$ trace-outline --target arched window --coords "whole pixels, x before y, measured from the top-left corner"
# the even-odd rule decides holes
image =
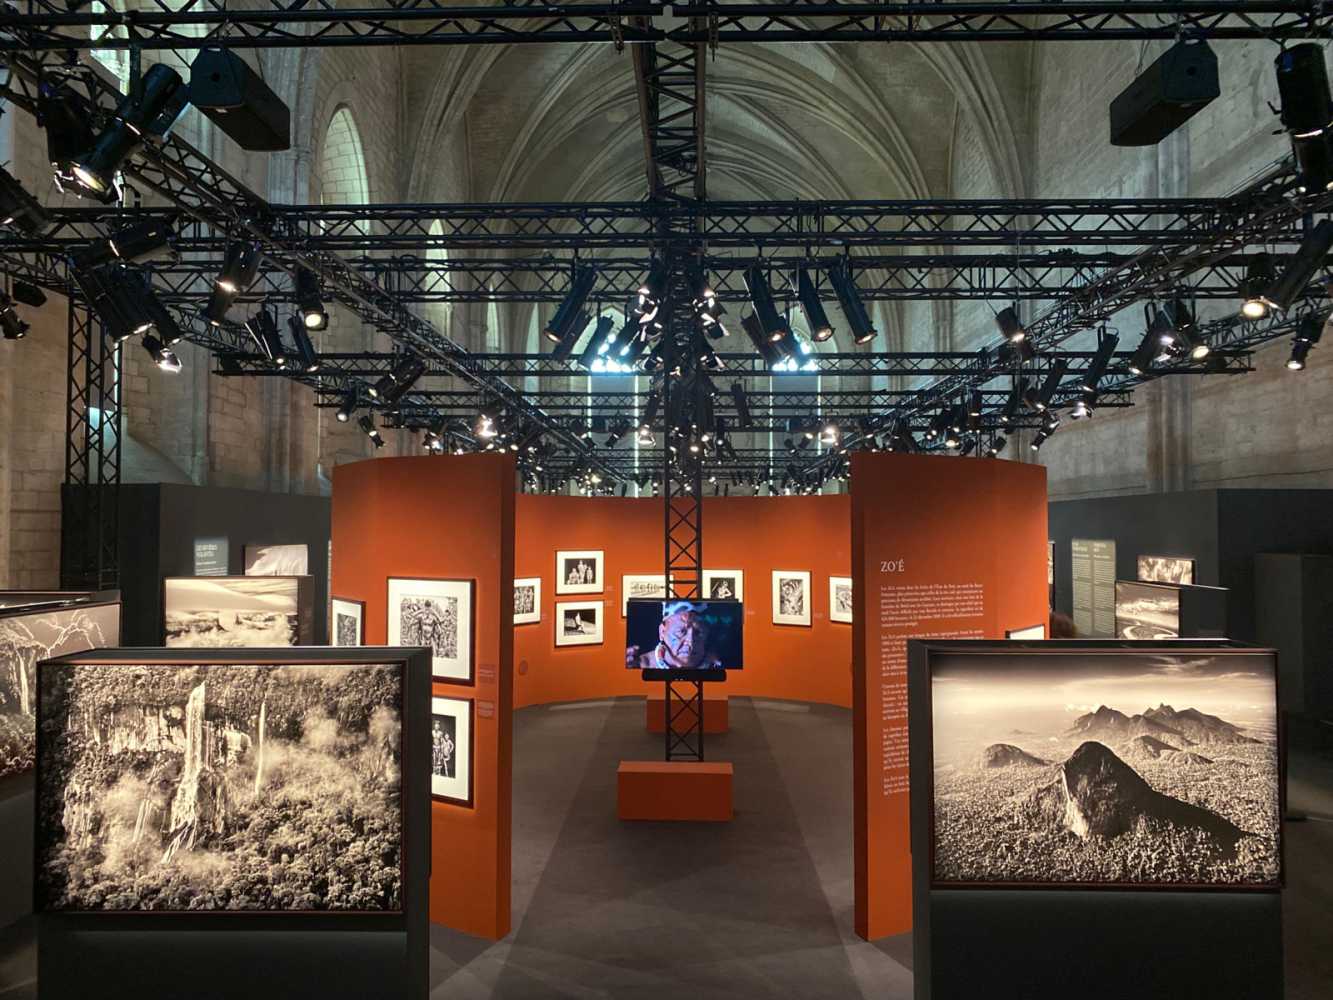
[[[319,167],[321,202],[328,205],[344,205],[365,204],[369,202],[369,186],[362,143],[354,120],[347,107],[339,107],[330,121],[322,149]]]
[[[426,251],[426,258],[428,269],[425,285],[427,289],[443,292],[457,290],[456,280],[453,274],[445,269],[449,256],[447,248],[440,246],[429,246]],[[451,336],[450,328],[453,304],[450,300],[431,303],[428,318],[444,336]],[[428,232],[431,237],[439,237],[443,235],[443,225],[436,219],[431,222]]]

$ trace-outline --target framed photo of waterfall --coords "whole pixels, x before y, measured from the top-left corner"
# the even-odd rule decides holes
[[[913,642],[910,650],[912,814],[929,818],[914,834],[914,852],[926,847],[932,887],[1036,887],[1197,890],[1276,890],[1282,882],[1282,767],[1279,747],[1275,653],[1208,640],[1167,642],[1072,642],[1059,645],[945,641]]]
[[[225,650],[104,650],[49,660],[38,665],[37,825],[35,851],[35,905],[37,912],[254,916],[293,915],[404,917],[426,911],[426,882],[408,883],[406,872],[426,870],[429,839],[430,768],[405,748],[428,733],[430,666],[427,654],[378,646],[352,649],[248,650],[238,657]]]

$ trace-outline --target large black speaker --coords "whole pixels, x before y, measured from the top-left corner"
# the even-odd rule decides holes
[[[251,150],[275,151],[288,149],[290,145],[290,112],[286,105],[243,59],[229,49],[203,49],[192,63],[189,93],[190,102],[207,116],[242,147]]]
[[[1110,124],[1111,144],[1119,146],[1140,146],[1158,143],[1219,95],[1218,65],[1216,56],[1204,41],[1180,41],[1173,45],[1131,83],[1110,105]]]

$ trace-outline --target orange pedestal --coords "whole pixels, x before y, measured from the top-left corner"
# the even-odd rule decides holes
[[[718,734],[728,732],[729,726],[728,699],[724,698],[713,699],[705,698],[703,704],[703,730],[705,734]],[[665,729],[664,698],[647,697],[646,702],[646,724],[648,732],[662,734]],[[679,724],[675,729],[680,730]]]
[[[732,796],[733,768],[730,763],[643,761],[621,761],[618,771],[618,817],[623,820],[730,821],[733,816]]]

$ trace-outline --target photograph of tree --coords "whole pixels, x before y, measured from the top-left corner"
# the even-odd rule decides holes
[[[933,731],[933,876],[936,883],[1110,886],[1277,886],[1280,878],[1280,779],[1274,656],[1245,650],[1160,652],[974,654],[934,653],[930,660]]]
[[[164,586],[165,647],[222,648],[294,646],[299,644],[300,630],[299,603],[299,579],[295,577],[219,577],[207,578],[182,577],[166,579]]]
[[[36,892],[39,910],[166,912],[246,911],[400,911],[402,907],[402,671],[399,665],[237,665],[72,663],[47,665],[41,671]]]
[[[0,778],[30,770],[34,765],[36,749],[36,665],[39,661],[61,655],[118,645],[120,640],[120,604],[99,604],[69,607],[65,609],[11,614],[0,617]]]
[[[809,626],[811,622],[810,599],[810,573],[806,571],[776,571],[772,572],[772,620],[774,624],[784,624]]]
[[[388,618],[387,641],[390,646],[422,646],[432,650],[432,676],[438,680],[466,684],[473,683],[473,652],[474,580],[462,580],[390,578],[388,582]]]

